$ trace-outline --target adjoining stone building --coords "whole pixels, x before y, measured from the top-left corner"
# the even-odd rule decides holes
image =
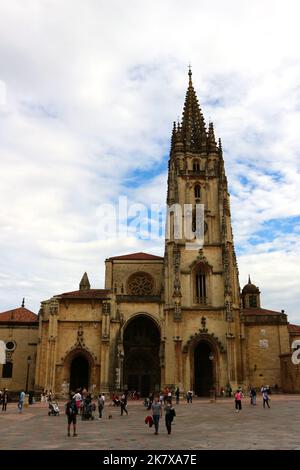
[[[22,307],[0,313],[0,339],[6,344],[6,363],[0,366],[0,389],[7,388],[11,397],[19,393],[21,389],[29,391],[34,389],[35,379],[36,354],[38,337],[38,327],[39,323],[38,316],[24,307],[24,301]]]
[[[249,281],[241,293],[232,232],[230,202],[221,143],[216,141],[212,122],[207,129],[189,73],[189,82],[185,100],[181,124],[174,124],[172,135],[168,174],[167,204],[170,209],[170,223],[166,231],[164,258],[142,252],[112,257],[106,260],[105,289],[92,289],[85,272],[78,290],[57,295],[40,304],[35,383],[36,388],[50,389],[58,395],[65,396],[70,389],[87,386],[93,393],[130,389],[145,395],[163,388],[179,386],[180,390],[193,389],[196,395],[205,396],[214,388],[218,393],[229,384],[232,388],[252,385],[258,387],[262,384],[283,387],[280,357],[291,352],[290,332],[286,314],[260,308],[260,290]],[[174,230],[178,210],[184,224],[189,217],[195,227],[197,219],[196,205],[204,203],[204,245],[196,248],[185,235]],[[191,204],[190,213],[184,211],[184,204]]]

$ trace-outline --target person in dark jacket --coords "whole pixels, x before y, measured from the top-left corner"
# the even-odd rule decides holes
[[[165,422],[168,434],[171,434],[171,426],[173,419],[175,415],[175,411],[172,405],[171,401],[167,401],[169,402],[166,404],[164,409],[165,413]]]
[[[176,404],[179,404],[179,399],[180,393],[179,388],[178,386],[175,392],[176,402]]]
[[[3,394],[2,395],[2,411],[6,411],[7,407],[8,399],[8,391],[5,387]]]

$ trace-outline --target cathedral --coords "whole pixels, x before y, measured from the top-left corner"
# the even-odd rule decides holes
[[[230,199],[224,164],[221,141],[216,141],[213,124],[207,126],[192,83],[192,74],[189,70],[189,81],[184,104],[181,123],[173,125],[168,170],[167,206],[190,204],[194,209],[197,204],[204,204],[204,238],[202,246],[196,249],[188,249],[185,235],[175,237],[174,224],[175,212],[170,211],[170,232],[165,239],[164,257],[141,252],[113,256],[105,260],[105,285],[102,290],[90,285],[87,273],[83,275],[78,290],[62,293],[42,302],[36,323],[31,319],[36,337],[35,350],[31,350],[33,376],[31,386],[38,390],[47,389],[64,398],[70,390],[84,386],[94,393],[134,390],[145,396],[152,392],[158,392],[166,386],[184,391],[191,389],[198,396],[208,396],[213,389],[218,394],[229,388],[267,385],[286,391],[300,391],[299,368],[291,362],[292,341],[300,337],[300,326],[289,324],[284,311],[273,311],[262,308],[259,288],[249,280],[241,291],[231,223]],[[8,326],[8,311],[0,314],[1,339]],[[2,379],[3,386],[9,385],[8,378]],[[195,222],[195,209],[191,215]]]

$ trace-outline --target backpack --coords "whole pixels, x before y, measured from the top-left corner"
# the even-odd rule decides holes
[[[73,415],[77,414],[77,408],[76,403],[74,399],[71,400],[71,401],[67,403],[66,415],[67,414],[69,416],[73,416]]]

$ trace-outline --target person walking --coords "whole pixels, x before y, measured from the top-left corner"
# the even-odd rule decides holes
[[[152,403],[152,412],[153,420],[155,428],[155,433],[153,434],[157,435],[158,433],[159,425],[159,421],[162,416],[162,406],[159,400],[157,398],[154,401],[153,405]]]
[[[166,404],[164,409],[165,413],[165,422],[168,434],[170,435],[171,433],[171,427],[173,419],[176,414],[171,402],[172,401],[168,401],[168,403]]]
[[[18,404],[19,412],[22,413],[25,397],[25,393],[23,389],[22,389],[20,393],[19,398]]]
[[[193,397],[193,392],[194,391],[190,390],[188,392],[189,399],[189,403],[192,403]]]
[[[3,393],[2,396],[2,411],[6,411],[7,410],[8,396],[8,392],[7,388],[5,388]]]
[[[126,408],[127,406],[127,401],[126,396],[124,393],[121,398],[121,399],[120,403],[121,411],[120,415],[123,416],[123,412],[125,412],[127,416],[128,414],[128,412]]]
[[[80,410],[82,405],[83,399],[83,397],[80,392],[78,388],[76,391],[76,392],[73,397],[76,403],[76,404],[78,411]],[[85,397],[86,399],[86,396]]]
[[[256,405],[256,391],[254,387],[251,387],[250,392],[250,404],[254,406]]]
[[[269,401],[270,400],[269,397],[269,392],[268,388],[264,387],[262,387],[263,403],[263,408],[265,408],[266,403],[267,405],[267,407],[270,408]]]
[[[77,437],[78,435],[76,431],[77,418],[78,410],[75,398],[74,398],[72,393],[70,393],[68,402],[66,403],[65,408],[65,412],[67,416],[67,420],[68,426],[67,431],[68,429],[68,437],[70,437],[70,432],[71,424],[73,424],[73,437]]]
[[[179,400],[180,394],[179,388],[178,386],[175,392],[176,402],[177,406],[179,404]]]
[[[235,394],[235,411],[238,412],[241,410],[242,410],[242,393],[240,389],[238,389]]]
[[[102,414],[104,409],[105,399],[104,395],[100,393],[98,397],[98,405],[99,419],[103,418],[102,417]]]

